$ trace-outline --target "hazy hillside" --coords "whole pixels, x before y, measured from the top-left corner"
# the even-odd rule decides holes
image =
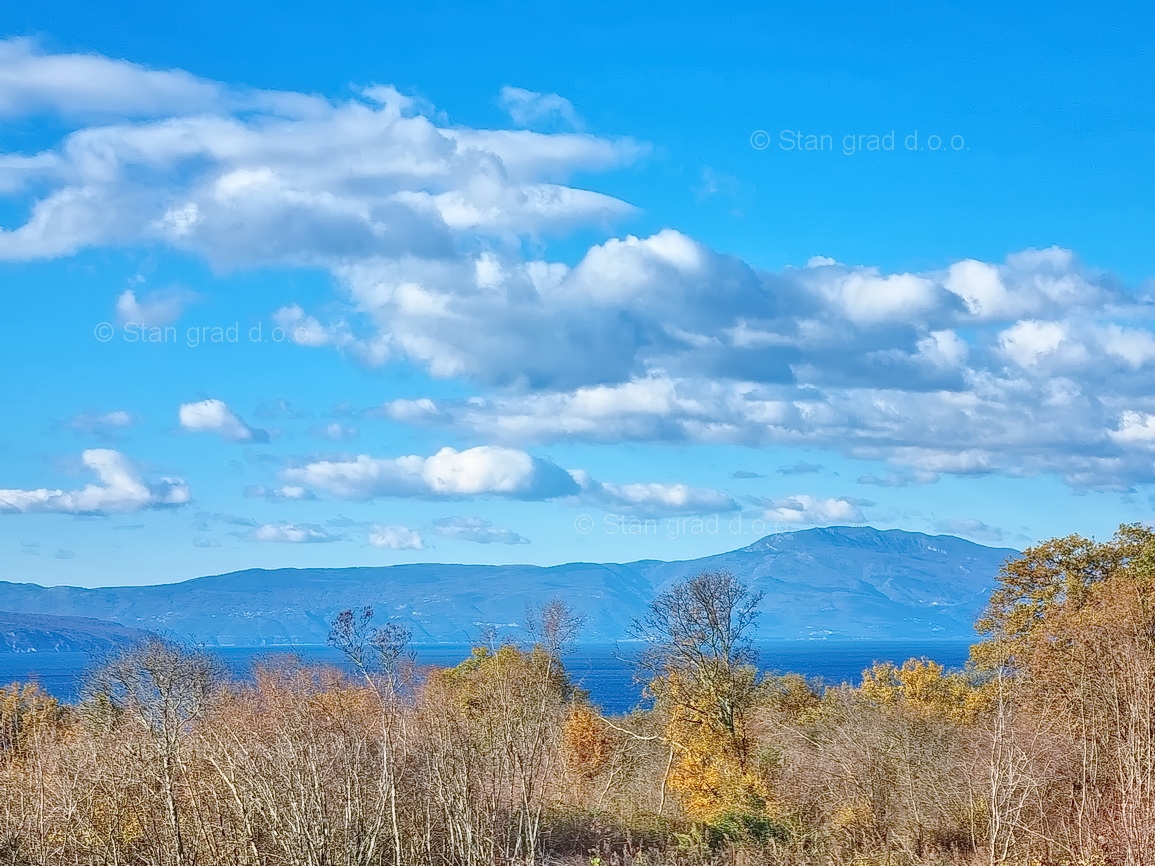
[[[71,652],[99,653],[129,644],[145,636],[143,631],[114,623],[86,617],[45,615],[22,612],[0,611],[0,653]]]
[[[587,616],[584,640],[615,640],[625,637],[630,620],[643,612],[653,596],[678,578],[707,569],[728,569],[767,593],[760,638],[915,638],[968,636],[1002,562],[1015,551],[985,547],[958,538],[845,526],[772,535],[739,550],[695,560],[668,563],[651,561],[622,564],[573,563],[551,567],[417,564],[367,568],[251,570],[156,586],[86,589],[0,582],[0,610],[94,617],[219,645],[323,644],[331,616],[344,607],[367,605],[411,628],[418,642],[458,642],[472,640],[485,625],[515,630],[523,620],[526,605],[560,596]]]

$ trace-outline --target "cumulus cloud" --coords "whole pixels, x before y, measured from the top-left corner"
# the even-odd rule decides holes
[[[532,500],[549,499],[576,494],[580,488],[571,475],[553,463],[520,450],[491,446],[479,446],[461,451],[447,446],[428,458],[412,455],[395,458],[377,458],[362,454],[348,459],[322,460],[287,469],[282,473],[286,480],[310,489],[318,489],[342,499],[369,500],[379,497],[414,497],[451,498],[477,496],[496,496]]]
[[[356,334],[349,322],[342,320],[323,324],[313,316],[307,314],[299,305],[294,304],[280,308],[273,313],[273,320],[289,340],[300,346],[315,348],[320,347],[334,347],[351,359],[368,366],[379,366],[391,358],[390,340],[382,335]]]
[[[285,490],[299,491],[306,496],[317,490],[340,499],[368,501],[380,497],[446,499],[493,497],[538,501],[573,497],[617,512],[649,515],[729,511],[739,507],[734,499],[723,492],[680,484],[648,483],[618,484],[598,481],[583,469],[566,470],[547,460],[517,449],[494,446],[480,446],[460,451],[447,446],[428,458],[413,454],[389,459],[362,454],[352,457],[318,460],[282,470],[282,477],[289,484],[275,492],[263,487],[251,488],[252,494],[283,499]]]
[[[505,544],[530,544],[528,539],[511,530],[494,527],[492,523],[480,517],[451,517],[437,520],[433,522],[433,531],[438,535],[445,538],[484,544],[496,543]]]
[[[40,512],[78,514],[121,513],[186,504],[190,499],[189,489],[180,478],[163,477],[153,482],[144,479],[140,471],[126,456],[115,450],[91,449],[83,452],[81,458],[83,465],[96,476],[98,482],[72,491],[48,488],[26,489],[0,489],[0,512]]]
[[[368,537],[368,543],[374,547],[393,550],[421,550],[425,548],[421,535],[416,531],[400,525],[388,525],[376,524],[371,527]]]
[[[163,244],[222,265],[316,266],[330,272],[339,300],[311,311],[288,298],[274,318],[302,351],[339,351],[362,364],[408,363],[435,377],[462,380],[472,397],[445,401],[415,395],[386,405],[380,414],[405,423],[453,426],[458,434],[512,446],[558,441],[669,441],[822,448],[888,464],[874,482],[927,481],[944,473],[1054,473],[1074,486],[1119,489],[1155,480],[1143,419],[1155,411],[1155,334],[1151,307],[1119,281],[1059,247],[1012,252],[1001,261],[962,260],[924,269],[890,270],[815,256],[802,266],[766,272],[670,228],[635,236],[614,231],[615,221],[634,212],[628,203],[574,183],[643,159],[648,148],[630,139],[571,132],[468,128],[389,87],[370,87],[346,99],[244,90],[110,58],[43,53],[32,42],[0,42],[0,115],[53,111],[66,120],[68,132],[40,153],[0,154],[0,191],[29,198],[25,223],[0,232],[0,259],[37,259],[109,244]],[[561,96],[507,88],[501,100],[525,124],[577,118]],[[562,263],[542,240],[577,228],[601,232],[600,241]],[[347,471],[406,476],[406,469],[362,466]],[[133,296],[124,305],[144,308],[149,299]],[[246,428],[222,422],[237,437]]]
[[[835,498],[821,498],[808,495],[798,495],[766,502],[763,516],[765,520],[795,525],[856,524],[866,520],[862,509],[875,503],[866,500],[845,497]]]
[[[305,543],[328,543],[341,540],[343,536],[331,534],[321,527],[313,524],[297,524],[283,522],[272,524],[264,524],[256,527],[245,535],[246,540],[257,542],[284,543],[300,544]]]
[[[1014,363],[1026,370],[1034,370],[1045,364],[1067,367],[1078,367],[1085,363],[1090,357],[1085,346],[1072,337],[1067,325],[1063,322],[1049,321],[1024,320],[1018,322],[1000,334],[1000,348]]]
[[[248,442],[259,443],[268,442],[269,438],[267,431],[251,427],[232,411],[224,401],[217,399],[207,399],[199,402],[183,404],[179,407],[179,420],[181,428],[190,432],[212,432],[231,442]]]
[[[1127,446],[1146,448],[1155,447],[1155,414],[1128,410],[1123,412],[1119,420],[1118,429],[1108,430],[1108,436],[1114,441]]]
[[[431,424],[441,422],[447,422],[451,420],[450,414],[440,409],[434,401],[428,398],[417,399],[398,399],[389,402],[379,409],[372,410],[367,414],[371,417],[385,417],[393,420],[411,424]]]

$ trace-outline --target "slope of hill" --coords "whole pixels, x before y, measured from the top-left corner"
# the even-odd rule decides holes
[[[87,617],[46,615],[23,612],[0,611],[0,653],[67,652],[102,653],[127,645],[145,637],[145,632],[115,623]]]
[[[487,626],[512,631],[521,625],[527,604],[539,604],[559,595],[585,616],[584,641],[614,641],[626,636],[630,620],[642,614],[653,597],[678,579],[705,570],[728,569],[767,594],[759,635],[762,639],[826,637],[908,639],[971,636],[973,622],[990,591],[1001,563],[1016,551],[982,546],[959,538],[862,527],[833,527],[772,535],[738,550],[690,561],[613,564],[573,563],[551,567],[415,564],[365,568],[250,570],[162,585],[89,589],[0,582],[0,609],[25,613],[82,614],[215,645],[257,646],[324,643],[331,617],[343,608],[373,605],[380,618],[390,618],[410,627],[417,642],[468,642]]]

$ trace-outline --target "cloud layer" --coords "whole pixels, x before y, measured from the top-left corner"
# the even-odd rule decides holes
[[[560,96],[507,87],[498,98],[518,123],[556,131],[466,128],[389,87],[369,87],[340,102],[313,95],[248,90],[94,55],[48,55],[26,40],[0,42],[0,114],[12,118],[52,112],[70,131],[41,152],[0,154],[0,192],[27,203],[27,220],[0,235],[0,260],[62,257],[90,247],[159,243],[225,266],[310,266],[328,270],[341,301],[319,312],[287,299],[275,317],[306,351],[341,351],[363,365],[402,361],[473,389],[468,400],[406,399],[381,408],[393,420],[450,427],[457,434],[511,448],[387,460],[362,457],[317,462],[291,470],[293,483],[353,499],[386,495],[551,497],[577,494],[580,484],[561,470],[513,456],[516,446],[557,441],[632,441],[803,445],[890,464],[888,472],[862,477],[881,486],[932,482],[942,475],[1055,473],[1076,488],[1125,489],[1155,480],[1155,343],[1150,300],[1060,248],[1023,250],[996,263],[967,259],[913,272],[814,258],[804,266],[767,271],[670,228],[642,236],[619,232],[616,224],[634,212],[627,202],[577,185],[574,179],[635,164],[649,149],[632,139],[556,130],[579,122],[572,105]],[[706,507],[708,496],[688,489],[590,484],[584,494],[617,509]],[[237,441],[257,441],[259,435],[218,400],[182,406],[182,425]],[[600,232],[601,240],[563,262],[549,255],[546,239],[578,228]],[[121,315],[170,318],[176,306],[123,294]],[[788,515],[816,513],[817,503],[773,505]]]

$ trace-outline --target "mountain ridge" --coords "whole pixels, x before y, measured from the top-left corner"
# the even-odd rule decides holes
[[[0,610],[0,653],[84,652],[91,655],[112,651],[129,645],[145,637],[145,631],[90,617],[38,614]]]
[[[758,638],[915,638],[968,636],[1002,562],[1018,552],[1009,548],[992,548],[952,536],[858,527],[825,527],[766,536],[736,550],[683,561],[641,560],[628,563],[571,562],[552,566],[424,563],[338,568],[256,568],[154,585],[88,588],[0,582],[0,609],[31,614],[83,615],[220,646],[282,646],[323,644],[331,617],[343,608],[371,605],[380,617],[404,623],[421,643],[470,642],[487,626],[503,631],[520,627],[526,606],[561,596],[587,618],[584,641],[620,640],[653,597],[680,579],[705,570],[728,569],[767,594]]]

